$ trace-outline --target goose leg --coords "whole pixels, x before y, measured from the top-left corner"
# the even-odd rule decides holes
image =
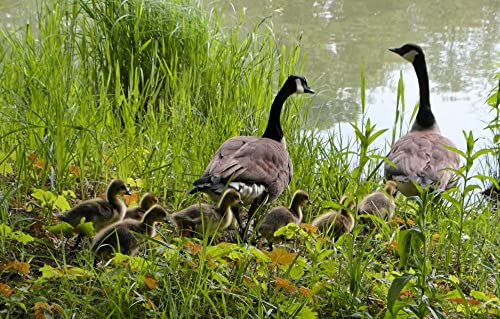
[[[236,206],[234,207],[231,208],[231,209],[236,220],[238,224],[240,232],[241,234],[241,230],[244,229],[245,229],[245,227],[242,221],[240,214],[240,207]]]
[[[240,226],[240,236],[245,243],[248,240],[247,235],[250,223],[253,215],[257,209],[263,201],[254,200],[256,201],[252,202],[251,206],[248,212],[248,216],[246,224],[244,227]]]

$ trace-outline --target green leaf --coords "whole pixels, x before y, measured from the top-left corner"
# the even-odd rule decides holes
[[[59,222],[59,223],[47,227],[47,230],[51,233],[55,235],[61,234],[61,233],[66,236],[68,236],[72,234],[73,232],[73,226],[65,222]]]
[[[306,306],[303,306],[299,312],[295,317],[295,318],[302,319],[316,319],[318,318],[318,314],[312,310],[309,306],[305,305]]]
[[[42,189],[35,188],[32,190],[34,190],[31,196],[40,201],[43,208],[44,207],[50,205],[56,200],[56,195],[49,191],[46,191]]]
[[[411,235],[409,230],[404,230],[399,233],[398,238],[398,253],[400,257],[400,267],[404,268],[405,267],[406,267],[408,256],[409,252],[410,254],[411,244]]]
[[[11,239],[21,243],[24,245],[30,242],[33,242],[34,240],[34,239],[31,235],[23,233],[22,231],[16,231],[12,233],[11,232],[10,237]]]
[[[290,239],[294,237],[296,233],[300,230],[300,227],[297,225],[293,223],[289,223],[288,225],[281,227],[277,230],[275,231],[274,235],[275,237],[284,236],[288,239]]]
[[[390,288],[389,289],[387,297],[387,304],[389,311],[390,309],[391,314],[395,315],[394,310],[394,306],[395,304],[399,299],[400,294],[402,290],[407,284],[414,276],[416,275],[407,273],[403,275],[395,278],[392,283]]]
[[[256,248],[250,248],[248,251],[249,253],[255,257],[258,262],[263,262],[267,263],[271,261],[271,258],[265,254],[265,253],[260,250]]]
[[[12,231],[12,230],[8,225],[4,224],[0,224],[0,237],[3,238],[7,238],[7,236],[9,236]]]
[[[85,217],[83,217],[80,223],[74,228],[81,234],[90,237],[94,235],[95,233],[94,229],[93,224],[92,222],[85,222]]]
[[[62,212],[64,212],[70,209],[71,207],[69,203],[65,197],[59,194],[53,204],[53,209],[57,209]]]
[[[9,174],[13,174],[14,172],[11,165],[9,163],[5,162],[1,163],[0,164],[0,174],[5,176],[5,175]]]
[[[304,276],[305,272],[303,268],[304,267],[302,267],[298,265],[294,265],[290,270],[289,274],[292,279],[296,280],[300,279]]]

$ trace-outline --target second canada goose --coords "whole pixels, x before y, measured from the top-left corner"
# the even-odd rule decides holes
[[[384,191],[376,191],[369,194],[361,201],[358,208],[358,212],[361,214],[365,214],[376,215],[383,219],[391,220],[393,218],[395,209],[395,197],[397,193],[397,183],[394,181],[387,181],[385,186]]]
[[[425,58],[423,50],[416,44],[406,44],[399,48],[388,49],[413,64],[418,79],[420,99],[419,109],[415,120],[409,132],[398,140],[392,147],[387,157],[395,166],[385,163],[385,179],[397,181],[398,190],[406,196],[415,196],[420,194],[413,182],[424,188],[430,185],[435,188],[444,190],[453,184],[454,174],[448,169],[458,169],[460,165],[459,155],[445,148],[445,146],[456,147],[453,142],[441,134],[437,122],[431,110],[429,94],[429,83]]]
[[[154,237],[156,233],[155,228],[155,223],[160,222],[166,222],[168,219],[168,215],[164,208],[159,205],[153,205],[143,216],[142,220],[126,219],[109,226],[97,233],[92,242],[92,251],[98,260],[105,260],[111,258],[114,253],[118,252],[129,255],[135,254],[142,240],[137,234],[141,234],[150,237]]]
[[[108,186],[106,192],[106,200],[101,198],[96,198],[84,201],[71,209],[57,216],[57,219],[69,223],[75,228],[81,221],[84,217],[86,222],[92,222],[95,230],[97,232],[108,225],[123,219],[126,211],[126,207],[123,201],[118,196],[125,194],[131,195],[129,188],[126,185],[124,181],[118,179],[112,181]]]
[[[199,236],[203,236],[206,234],[209,236],[213,236],[217,230],[221,231],[229,227],[233,219],[232,207],[241,203],[241,198],[239,193],[233,189],[227,189],[216,206],[204,203],[194,204],[186,208],[172,214],[171,218],[174,222],[181,233],[181,235],[186,235],[191,232],[193,232]]]
[[[213,201],[217,201],[226,188],[232,188],[238,191],[244,204],[251,204],[248,214],[248,222],[259,206],[268,200],[273,200],[278,197],[289,183],[293,174],[293,167],[285,144],[283,131],[279,120],[284,102],[291,95],[297,93],[315,93],[308,87],[305,77],[297,75],[290,75],[276,96],[272,104],[266,129],[262,137],[248,136],[239,136],[228,139],[217,150],[202,176],[193,183],[195,187],[190,190],[191,195],[199,191],[207,193]],[[245,231],[237,208],[234,213],[240,228],[241,235],[245,237]]]
[[[278,240],[280,240],[274,236],[274,232],[280,228],[290,223],[298,225],[302,222],[303,215],[302,210],[302,206],[310,203],[308,193],[302,190],[298,190],[293,194],[291,203],[289,207],[279,206],[274,208],[266,214],[259,228],[259,231],[262,236],[268,240],[270,250],[272,247],[272,243]]]
[[[332,235],[336,239],[342,235],[342,234],[349,233],[353,230],[355,224],[355,220],[350,211],[354,209],[355,205],[354,201],[350,201],[347,205],[347,207],[341,208],[340,211],[333,211],[324,213],[314,219],[311,223],[311,225],[317,227],[320,232],[324,232]],[[340,201],[340,205],[344,205],[348,197],[347,196],[343,196]]]
[[[130,218],[138,220],[141,220],[144,215],[146,211],[148,211],[151,207],[159,202],[157,196],[151,193],[145,193],[141,198],[138,206],[133,207],[126,209],[126,213],[124,218]]]

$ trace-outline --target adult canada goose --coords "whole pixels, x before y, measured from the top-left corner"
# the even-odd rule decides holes
[[[272,209],[264,218],[259,228],[259,231],[262,236],[267,239],[269,245],[269,249],[272,249],[272,243],[281,239],[274,237],[274,232],[280,228],[290,223],[298,225],[301,223],[303,217],[302,206],[310,203],[308,193],[302,190],[298,190],[293,194],[291,203],[289,207],[279,206]]]
[[[419,109],[415,120],[409,132],[398,140],[392,147],[388,157],[395,167],[385,162],[385,179],[397,181],[398,190],[406,196],[417,196],[419,192],[413,183],[417,183],[423,188],[429,186],[444,190],[452,185],[454,174],[448,169],[458,169],[460,165],[459,155],[445,148],[445,146],[456,147],[453,142],[441,134],[431,109],[429,94],[429,83],[425,58],[423,51],[417,44],[406,44],[402,47],[389,49],[413,64],[418,79],[420,98]]]
[[[354,201],[350,201],[347,205],[347,207],[341,208],[340,211],[333,211],[324,213],[314,219],[311,223],[312,226],[318,227],[320,232],[324,232],[331,235],[336,239],[342,235],[342,234],[349,233],[353,230],[355,224],[355,220],[350,212],[354,209],[355,205]],[[340,201],[340,205],[344,205],[348,197],[347,196],[343,196]]]
[[[122,200],[118,196],[125,194],[131,194],[129,189],[123,181],[118,179],[112,181],[108,186],[106,192],[106,200],[101,198],[96,198],[84,201],[71,209],[57,216],[57,219],[68,223],[75,227],[81,222],[82,218],[87,222],[91,221],[96,232],[108,225],[123,219],[126,211],[126,207]]]
[[[150,193],[145,193],[141,198],[138,206],[132,207],[127,209],[125,215],[124,219],[129,218],[135,219],[137,220],[141,220],[145,213],[145,212],[149,210],[153,205],[158,204],[158,199],[154,194]]]
[[[216,206],[204,203],[194,204],[171,215],[171,219],[172,219],[183,236],[193,232],[200,236],[204,236],[206,233],[209,236],[213,236],[217,230],[221,231],[229,227],[233,219],[232,207],[241,203],[241,198],[239,193],[235,190],[230,188],[225,191],[219,202]]]
[[[388,180],[385,186],[384,191],[376,191],[369,194],[365,197],[363,199],[359,205],[358,209],[358,213],[365,214],[376,215],[383,219],[391,220],[393,218],[395,209],[395,197],[397,193],[397,183],[394,181]]]
[[[262,137],[248,136],[239,136],[228,139],[217,150],[202,176],[192,184],[196,187],[190,190],[191,195],[199,191],[207,193],[213,201],[217,201],[226,188],[232,188],[238,191],[244,204],[251,204],[248,214],[248,222],[259,205],[269,200],[273,200],[278,197],[289,183],[293,174],[293,167],[285,144],[283,131],[279,120],[284,102],[289,96],[295,93],[315,93],[308,87],[305,77],[297,75],[291,75],[286,81],[276,96],[272,104],[266,129]],[[237,208],[234,213],[240,228],[241,236],[245,236],[245,231]]]
[[[150,237],[154,237],[156,233],[155,228],[155,223],[160,222],[166,222],[168,219],[168,215],[164,208],[159,205],[154,205],[146,212],[141,220],[125,219],[109,226],[101,230],[94,238],[92,244],[92,251],[98,260],[105,260],[111,258],[114,253],[118,252],[129,255],[134,255],[143,239],[138,234]]]

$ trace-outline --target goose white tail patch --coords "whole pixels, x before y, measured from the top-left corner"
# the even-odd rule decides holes
[[[228,185],[232,188],[233,188],[239,192],[241,197],[241,200],[246,204],[252,203],[254,200],[262,195],[266,192],[266,190],[265,186],[256,184],[247,184],[239,182],[232,182]]]
[[[411,50],[403,55],[402,57],[408,61],[412,63],[414,62],[416,56],[419,54],[418,51],[414,50]]]

